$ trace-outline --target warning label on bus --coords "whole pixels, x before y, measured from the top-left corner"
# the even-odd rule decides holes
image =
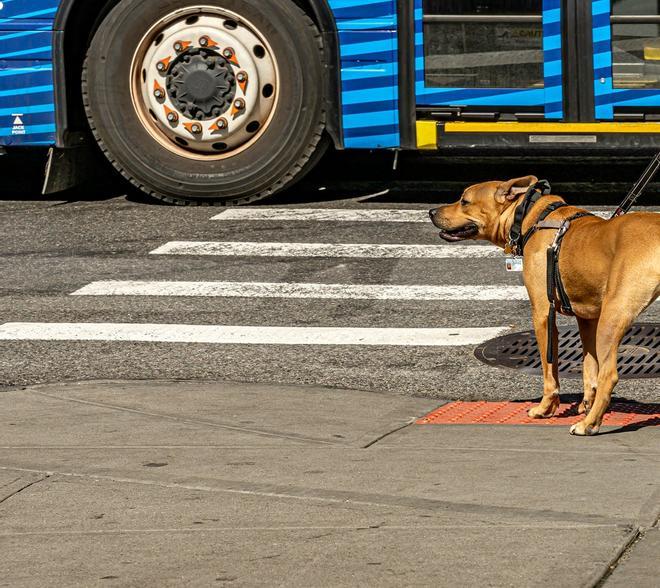
[[[25,126],[23,120],[23,114],[13,114],[11,115],[13,118],[12,135],[25,135],[26,133]]]

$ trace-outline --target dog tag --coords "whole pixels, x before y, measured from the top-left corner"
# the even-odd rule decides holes
[[[505,261],[506,263],[506,270],[509,272],[523,272],[523,258],[519,257],[507,257]]]

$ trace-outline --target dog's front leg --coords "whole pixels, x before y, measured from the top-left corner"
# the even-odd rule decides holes
[[[598,382],[599,366],[596,347],[596,339],[598,319],[589,320],[580,318],[577,318],[581,340],[583,347],[583,376],[584,398],[578,409],[579,414],[584,414],[588,413],[593,405],[596,394]]]
[[[557,330],[554,329],[553,345],[555,361],[551,365],[547,360],[548,338],[549,321],[547,305],[538,304],[533,304],[532,309],[534,326],[543,368],[544,384],[543,399],[539,405],[529,410],[528,415],[533,418],[549,418],[553,416],[559,407],[560,403],[560,389],[558,373],[558,364],[557,360],[558,350],[558,337]]]

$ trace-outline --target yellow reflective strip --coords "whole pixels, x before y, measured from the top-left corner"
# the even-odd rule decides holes
[[[467,122],[449,122],[444,125],[444,132],[450,133],[579,133],[660,133],[660,123],[626,123],[622,122],[604,123],[528,123],[506,122],[489,123]]]
[[[437,125],[436,121],[421,120],[423,121],[417,121],[416,125],[417,137],[417,147],[421,150],[436,150],[438,146],[437,137]]]
[[[654,46],[645,46],[644,49],[644,60],[655,61],[660,60],[660,47]]]

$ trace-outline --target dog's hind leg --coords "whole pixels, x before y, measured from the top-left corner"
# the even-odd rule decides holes
[[[549,319],[546,305],[539,306],[533,305],[532,310],[534,326],[543,368],[544,382],[544,386],[543,399],[539,405],[530,409],[527,414],[532,418],[549,418],[553,416],[559,407],[560,403],[560,388],[558,370],[558,364],[555,358],[554,364],[548,364],[547,357]],[[554,353],[556,359],[558,355],[558,338],[556,329],[555,328],[553,341]]]
[[[604,300],[596,334],[596,350],[599,367],[597,389],[594,403],[585,418],[570,429],[571,434],[580,435],[592,435],[598,433],[604,416],[610,404],[612,392],[618,381],[618,372],[617,363],[619,346],[623,337],[642,310],[652,302],[656,285],[649,278],[634,280],[612,279]]]
[[[597,333],[598,319],[591,320],[578,318],[577,320],[583,349],[583,377],[584,397],[578,409],[579,414],[587,414],[593,405],[596,394],[598,381],[599,367],[597,356],[596,339]]]

